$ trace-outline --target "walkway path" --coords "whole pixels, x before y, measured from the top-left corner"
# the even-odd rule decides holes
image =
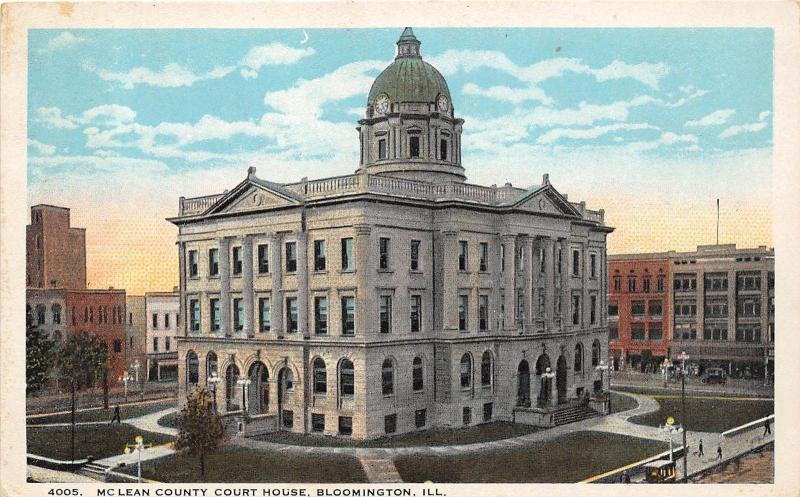
[[[174,407],[142,416],[125,420],[125,423],[129,424],[143,431],[175,436],[177,435],[178,430],[174,428],[162,426],[158,424],[158,420],[164,416],[176,412]],[[143,461],[160,458],[173,454],[175,451],[171,442],[163,445],[154,446],[142,452],[141,459]],[[102,459],[95,461],[96,463],[113,468],[122,463],[129,464],[136,464],[138,461],[138,454],[134,452],[130,454],[123,454]]]

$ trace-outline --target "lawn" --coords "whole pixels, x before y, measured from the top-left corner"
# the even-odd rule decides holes
[[[629,410],[634,409],[638,407],[638,403],[633,397],[616,392],[610,392],[611,409],[611,413],[615,413]]]
[[[297,455],[285,453],[264,452],[229,446],[206,458],[206,476],[204,481],[211,482],[244,483],[364,483],[368,481],[359,462],[355,457],[340,454],[325,456],[311,454]],[[154,480],[175,483],[202,481],[199,472],[199,458],[176,454],[142,463],[143,477]],[[133,465],[122,470],[132,475],[137,470]]]
[[[144,404],[130,405],[120,405],[120,415],[123,420],[141,416],[169,408],[177,408],[177,403],[174,399],[165,401]],[[76,422],[109,421],[113,418],[113,405],[108,409],[98,409],[76,412]],[[27,425],[37,425],[55,423],[67,423],[71,422],[70,413],[31,418],[27,418]]]
[[[486,442],[520,436],[539,431],[536,427],[506,422],[495,422],[466,428],[450,429],[440,428],[408,433],[394,436],[362,441],[318,435],[305,435],[282,431],[266,434],[255,438],[264,441],[293,445],[306,446],[382,448],[417,446],[461,445]]]
[[[740,399],[721,398],[697,396],[686,397],[687,426],[690,431],[714,432],[719,433],[736,427],[766,416],[774,412],[774,402],[770,400]],[[660,404],[660,409],[655,412],[630,418],[630,422],[651,426],[659,426],[664,424],[667,417],[672,416],[675,420],[675,424],[681,424],[681,403],[680,396],[670,395],[653,395]]]
[[[404,481],[409,482],[472,483],[562,483],[577,482],[664,451],[668,448],[666,443],[614,434],[588,431],[580,431],[537,444],[508,450],[481,451],[465,454],[438,456],[403,456],[396,458],[395,464]]]
[[[140,434],[145,438],[145,443],[162,444],[174,440],[169,436],[141,431],[128,424],[115,424],[113,425],[85,426],[76,426],[75,444],[76,448],[75,455],[76,459],[91,456],[97,459],[122,454],[127,443],[134,443],[135,436]],[[70,460],[70,427],[27,427],[27,452],[51,458],[62,460]]]
[[[157,424],[166,427],[175,428],[179,428],[180,415],[179,411],[173,413],[167,414],[161,417],[157,420]]]

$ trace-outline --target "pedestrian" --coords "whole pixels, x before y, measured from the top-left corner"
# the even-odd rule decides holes
[[[771,434],[770,422],[769,418],[765,418],[763,437],[766,437],[767,434]]]
[[[718,446],[717,451],[717,459],[721,461],[722,459],[722,450],[721,446]]]
[[[624,473],[624,482],[626,483],[630,483],[631,481],[630,475],[628,471],[626,470]]]
[[[121,424],[121,418],[119,405],[116,405],[114,409],[113,415],[112,419],[110,423],[111,425],[115,421],[119,424]]]
[[[699,441],[698,449],[699,447],[699,455],[700,457],[704,456],[703,442],[701,438]]]

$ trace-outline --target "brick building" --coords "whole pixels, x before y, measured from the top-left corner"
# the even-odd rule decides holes
[[[86,289],[86,266],[85,229],[70,227],[70,209],[62,207],[39,204],[31,208],[31,224],[26,226],[26,285],[30,288],[55,288]]]

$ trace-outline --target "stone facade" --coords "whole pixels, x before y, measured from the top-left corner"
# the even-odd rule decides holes
[[[222,380],[215,388],[219,410],[232,416],[248,413],[243,429],[256,424],[298,432],[370,438],[432,427],[473,425],[494,420],[513,420],[517,410],[549,412],[600,387],[601,359],[608,356],[606,235],[612,231],[603,221],[603,211],[592,211],[558,193],[545,174],[542,183],[526,189],[467,184],[460,170],[460,126],[443,83],[429,77],[423,92],[403,88],[419,79],[389,81],[382,75],[376,80],[360,130],[362,144],[394,136],[397,156],[366,154],[354,175],[283,184],[261,180],[251,167],[245,180],[224,194],[180,200],[178,216],[170,219],[179,229],[181,327],[178,340],[179,381],[181,396],[216,372]],[[419,44],[408,29],[398,43],[398,60],[419,56]],[[445,155],[433,158],[414,137],[429,137]],[[440,121],[450,134],[447,147],[432,126]],[[393,101],[394,96],[412,94],[431,100],[423,102]]]
[[[147,292],[145,296],[145,325],[146,329],[145,350],[147,357],[147,364],[146,368],[148,381],[172,381],[177,380],[177,331],[180,325],[180,297],[178,293],[166,292]]]

